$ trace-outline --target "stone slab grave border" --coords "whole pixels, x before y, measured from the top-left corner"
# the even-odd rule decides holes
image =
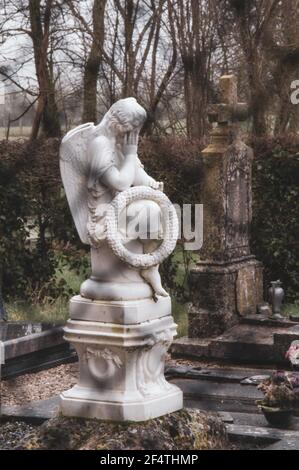
[[[264,418],[257,414],[250,413],[231,413],[218,411],[218,415],[225,424],[230,441],[237,444],[246,444],[247,448],[259,446],[262,450],[298,450],[299,446],[299,431],[284,430],[273,428],[263,425],[262,420]],[[23,421],[33,425],[39,425],[57,415],[59,407],[59,396],[50,399],[37,401],[24,406],[2,406],[2,415],[0,418],[0,422],[15,421]],[[252,423],[250,424],[238,424],[243,422]]]
[[[187,366],[177,366],[166,369],[166,376],[183,389],[185,398],[184,407],[216,412],[225,424],[230,441],[247,449],[299,450],[299,417],[295,418],[293,428],[289,430],[273,428],[268,425],[262,413],[258,413],[255,403],[259,393],[253,383],[258,383],[258,379],[252,381],[245,385],[245,379],[256,377],[262,377],[273,372],[267,369],[215,368],[203,368]],[[3,405],[1,421],[21,420],[34,425],[39,425],[58,414],[60,397],[56,396],[46,400],[41,400],[21,406],[15,406]],[[225,396],[233,392],[235,396]]]
[[[184,394],[184,400],[185,406],[198,408],[207,411],[235,413],[243,413],[257,414],[258,410],[256,401],[263,397],[262,392],[257,389],[257,385],[273,373],[273,369],[229,367],[223,368],[213,365],[213,367],[202,367],[182,366],[168,367],[165,372],[167,379],[179,386],[182,390]]]
[[[47,323],[47,324],[27,322],[2,322],[0,326],[1,360],[1,379],[11,378],[15,376],[48,368],[64,363],[77,360],[76,353],[63,338],[63,327]]]
[[[213,411],[217,413],[225,424],[230,441],[248,449],[299,450],[299,418],[297,414],[294,418],[294,424],[291,430],[271,428],[262,413],[257,411],[256,400],[261,398],[262,394],[255,386],[274,371],[269,369],[257,369],[234,367],[230,368],[210,367],[177,366],[166,369],[166,376],[184,391],[184,405],[189,408],[197,408],[209,412]]]
[[[234,326],[219,336],[207,338],[198,338],[182,337],[175,340],[171,347],[171,352],[174,357],[190,357],[198,359],[206,359],[224,362],[228,361],[234,363],[288,365],[288,361],[285,357],[285,354],[293,340],[299,340],[299,323],[287,320],[274,320],[258,315],[251,316],[242,318],[239,324]]]

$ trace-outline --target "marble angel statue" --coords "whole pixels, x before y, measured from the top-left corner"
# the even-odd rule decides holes
[[[161,189],[161,184],[147,174],[137,155],[139,133],[146,118],[146,112],[134,98],[125,98],[118,101],[112,105],[99,124],[88,123],[77,127],[66,134],[62,141],[60,152],[60,165],[63,182],[68,201],[76,227],[82,242],[91,246],[91,277],[82,284],[80,292],[83,297],[98,300],[128,300],[169,295],[162,286],[159,271],[159,263],[165,259],[175,247],[178,228],[176,215],[172,205]],[[137,226],[138,236],[132,236],[131,226],[135,234]]]

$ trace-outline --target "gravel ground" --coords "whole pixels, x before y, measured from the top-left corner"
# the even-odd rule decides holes
[[[1,403],[8,405],[23,405],[26,403],[37,400],[47,399],[59,394],[71,387],[77,382],[78,367],[78,363],[71,364],[65,364],[46,370],[40,372],[27,374],[8,380],[2,380],[0,384],[1,390]]]
[[[9,405],[23,405],[32,401],[50,398],[57,395],[71,387],[77,382],[78,370],[78,363],[60,365],[50,369],[35,373],[28,374],[12,379],[0,381],[1,403]],[[0,422],[0,450],[23,448],[24,438],[26,435],[26,441],[33,434],[39,433],[38,429],[42,429],[45,427],[33,426],[20,421],[4,422]],[[221,367],[221,364],[189,360],[187,359],[174,359],[168,356],[167,361],[167,366],[173,367],[179,365],[198,367]],[[90,442],[87,447],[94,445]]]
[[[13,421],[15,422],[11,422],[1,423],[0,421],[0,450],[16,450],[20,445],[23,440],[24,436],[25,436],[34,431],[34,427],[30,425],[23,422]]]
[[[77,381],[78,371],[78,363],[65,364],[46,370],[40,372],[23,375],[13,379],[0,381],[1,403],[9,405],[21,405],[36,400],[47,399],[59,394],[75,385]],[[173,367],[178,365],[209,368],[210,367],[226,367],[213,363],[196,361],[185,359],[174,359],[168,356],[167,361],[167,366]]]
[[[27,374],[11,379],[0,381],[1,399],[1,403],[9,405],[22,405],[37,400],[47,399],[59,394],[75,385],[77,381],[78,371],[78,363],[71,364],[65,364],[46,370],[39,372]],[[168,365],[174,366],[179,364],[184,365],[191,365],[198,366],[200,363],[185,360],[173,360],[169,358]]]

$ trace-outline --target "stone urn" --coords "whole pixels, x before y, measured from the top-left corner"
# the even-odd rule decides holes
[[[281,316],[281,311],[282,305],[284,298],[284,291],[282,287],[281,286],[282,284],[280,280],[276,280],[278,281],[273,281],[271,282],[271,286],[269,289],[269,297],[270,303],[272,307],[272,312],[274,316]]]

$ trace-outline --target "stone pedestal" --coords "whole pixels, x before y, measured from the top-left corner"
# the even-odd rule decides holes
[[[65,337],[75,348],[79,356],[80,374],[78,385],[61,394],[61,410],[63,415],[117,421],[142,421],[179,410],[183,405],[182,393],[179,388],[167,382],[164,376],[164,365],[165,355],[176,333],[176,326],[171,315],[171,301],[169,297],[159,299],[156,303],[151,299],[128,301],[91,301],[76,295],[70,302],[70,318],[65,328]]]
[[[257,306],[263,301],[262,282],[263,265],[253,258],[244,261],[234,262],[223,264],[208,264],[200,263],[190,272],[190,286],[192,302],[189,308],[188,315],[188,334],[189,338],[211,337],[223,333],[225,330],[234,325],[244,316],[255,314],[257,310]]]

